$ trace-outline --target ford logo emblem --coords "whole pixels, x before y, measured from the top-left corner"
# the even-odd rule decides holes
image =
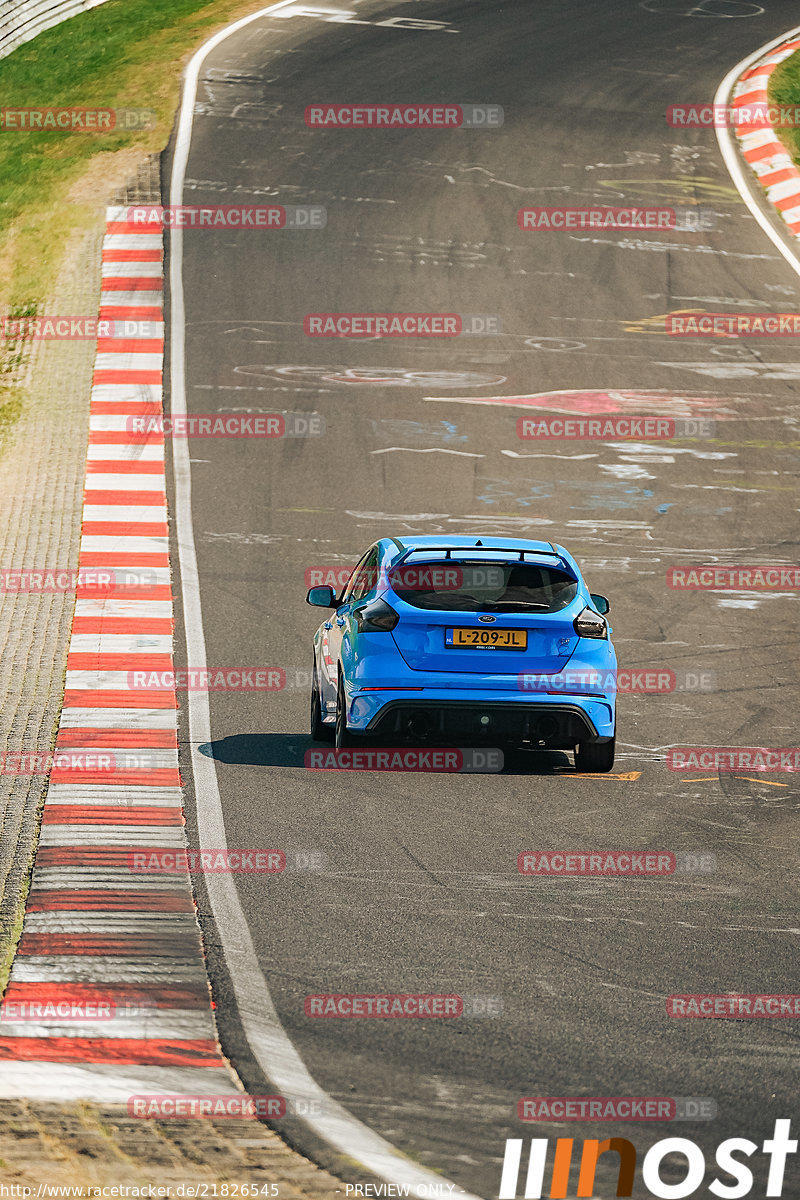
[[[494,615],[479,615],[479,621],[485,623],[494,623],[496,619]]]

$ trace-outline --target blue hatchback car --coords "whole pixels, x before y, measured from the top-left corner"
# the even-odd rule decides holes
[[[578,771],[605,772],[613,767],[615,744],[616,658],[606,618],[610,603],[604,596],[590,593],[575,560],[560,544],[513,538],[427,537],[381,538],[362,555],[340,597],[329,587],[310,588],[307,603],[333,611],[315,633],[311,704],[311,736],[316,740],[334,740],[339,748],[371,739],[384,746],[405,742],[444,746],[475,745],[574,750]]]

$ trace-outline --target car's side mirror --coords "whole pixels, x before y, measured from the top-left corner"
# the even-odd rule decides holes
[[[600,594],[591,593],[590,597],[597,611],[602,615],[604,615],[608,613],[610,609],[610,602],[606,597]],[[323,589],[314,589],[318,591]]]
[[[306,602],[313,606],[327,608],[337,608],[337,603],[336,596],[333,588],[329,586],[319,586],[310,588],[307,594]]]

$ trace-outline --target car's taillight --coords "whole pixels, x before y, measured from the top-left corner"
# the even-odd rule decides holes
[[[359,632],[388,632],[394,629],[399,620],[399,615],[391,606],[381,599],[375,599],[359,609],[353,609],[353,617]]]
[[[578,614],[573,623],[574,630],[579,636],[588,638],[603,639],[607,638],[607,624],[603,617],[587,606]]]

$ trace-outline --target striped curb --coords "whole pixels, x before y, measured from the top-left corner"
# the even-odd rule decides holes
[[[737,117],[734,128],[743,154],[766,191],[767,197],[783,218],[795,237],[800,238],[800,173],[785,147],[778,139],[774,129],[752,126]],[[800,49],[800,37],[794,37],[762,58],[741,75],[733,91],[733,106],[737,108],[756,105],[764,106],[768,104],[767,90],[771,74],[777,66]]]
[[[162,235],[127,224],[125,208],[108,208],[103,246],[100,319],[150,321],[157,335],[150,339],[98,338],[92,391],[79,567],[148,573],[134,593],[103,596],[92,583],[79,582],[68,655],[64,701],[23,930],[0,1014],[0,1098],[125,1102],[134,1094],[238,1095],[242,1092],[217,1043],[201,938],[188,870],[154,876],[132,873],[128,856],[137,849],[183,851],[186,847],[178,758],[176,694],[174,690],[132,691],[129,673],[134,667],[173,670],[173,607],[170,578],[163,432],[130,433],[128,418],[162,413],[163,315]],[[45,1001],[83,1005],[106,1003],[109,1008],[75,1021],[38,1013],[27,1020],[7,1018],[29,1010],[9,1007]],[[107,756],[103,769],[92,770],[81,752]]]

